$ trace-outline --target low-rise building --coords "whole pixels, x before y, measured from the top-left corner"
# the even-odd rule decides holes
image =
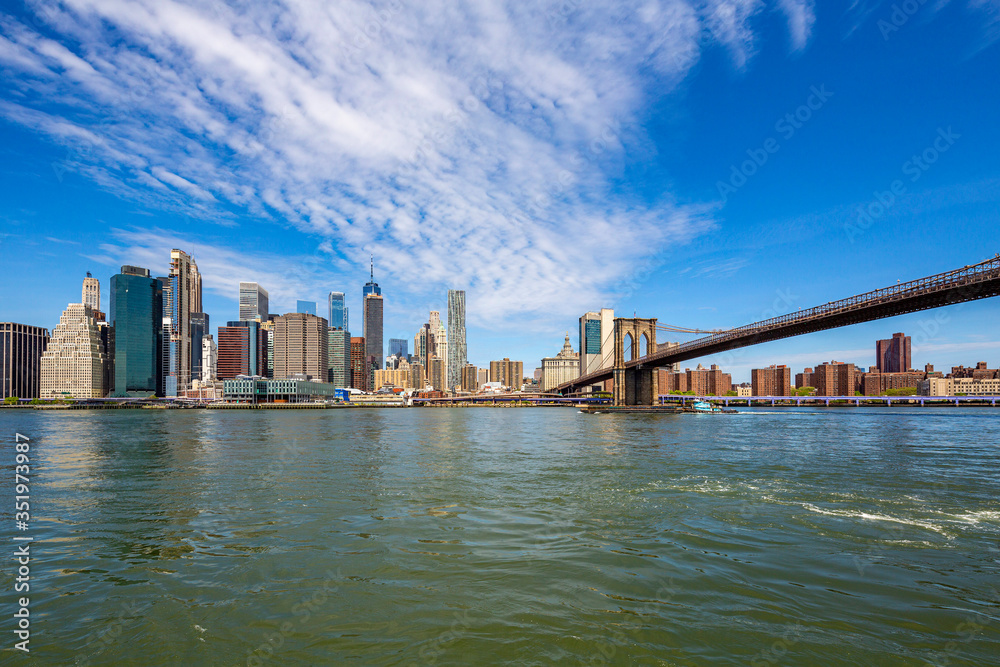
[[[277,379],[269,380],[260,376],[244,377],[223,381],[223,397],[226,401],[235,402],[268,403],[299,403],[323,400],[335,400],[338,396],[337,387],[330,383],[317,382],[292,379]]]
[[[918,394],[925,396],[995,396],[1000,395],[1000,378],[981,379],[969,378],[944,378],[932,377],[921,382],[918,388]]]

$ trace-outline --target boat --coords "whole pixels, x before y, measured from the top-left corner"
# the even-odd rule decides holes
[[[705,401],[697,401],[692,404],[693,411],[700,413],[725,413],[732,414],[737,412],[736,410],[726,409],[716,406],[709,402]]]

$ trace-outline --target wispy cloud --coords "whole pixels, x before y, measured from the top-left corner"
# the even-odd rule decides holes
[[[612,4],[565,0],[510,5],[488,0],[465,3],[342,0],[335,5],[301,0],[233,5],[199,0],[67,0],[61,4],[33,3],[41,30],[9,18],[0,19],[0,65],[6,72],[0,115],[67,146],[67,166],[122,196],[203,219],[237,225],[237,211],[292,227],[360,266],[374,252],[390,277],[409,284],[466,286],[476,308],[501,320],[514,316],[555,316],[614,301],[616,288],[672,245],[682,244],[710,227],[709,209],[680,204],[669,194],[652,203],[617,194],[613,184],[626,151],[648,141],[638,120],[651,98],[670,94],[705,49],[717,45],[729,51],[735,68],[745,68],[756,48],[751,21],[764,5],[758,0],[715,0],[696,6],[680,0],[641,0]],[[801,49],[814,21],[811,3],[787,0],[794,45]],[[197,240],[175,239],[176,246],[197,248]],[[275,272],[273,286],[287,282]]]
[[[808,42],[811,35],[813,26],[816,20],[814,0],[779,0],[778,5],[786,16],[793,50],[798,51],[802,50]]]

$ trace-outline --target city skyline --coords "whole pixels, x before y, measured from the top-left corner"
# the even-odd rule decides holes
[[[275,7],[261,6],[255,19],[191,7],[192,17],[232,38],[233,50],[217,55],[164,15],[151,13],[138,23],[116,6],[56,7],[40,16],[23,6],[7,11],[0,62],[6,73],[0,128],[13,168],[0,186],[6,205],[0,242],[11,269],[0,277],[4,319],[52,328],[86,270],[106,281],[125,263],[149,267],[155,277],[168,275],[162,252],[178,246],[197,259],[205,279],[203,309],[216,323],[234,319],[232,280],[256,281],[270,289],[276,312],[291,312],[297,298],[325,304],[330,289],[344,291],[349,309],[363,313],[360,291],[372,254],[380,261],[380,286],[393,296],[384,321],[385,336],[409,337],[427,310],[447,308],[441,295],[457,284],[466,290],[471,361],[481,364],[507,355],[533,361],[553,354],[581,314],[606,308],[696,328],[724,328],[983,259],[1000,249],[1000,171],[995,162],[1000,133],[995,121],[996,14],[991,3],[921,6],[915,19],[885,32],[892,8],[846,9],[788,1],[772,11],[743,3],[724,29],[710,9],[646,15],[623,7],[507,8],[493,15],[441,13],[464,28],[444,47],[403,28],[421,19],[402,6],[365,50],[316,62],[274,28]],[[998,309],[986,302],[947,309],[948,322],[929,320],[927,341],[913,346],[914,365],[952,357],[989,358],[1000,350]],[[871,324],[746,351],[733,368],[735,376],[789,357],[850,358],[893,330],[922,331],[926,316],[897,317],[887,329]],[[503,61],[486,57],[466,39],[494,22],[524,42]],[[600,38],[612,25],[621,48],[602,59],[570,45]],[[284,16],[314,39],[352,29]],[[206,97],[202,83],[217,76],[240,84],[232,96]],[[372,73],[396,67],[421,84],[408,89]],[[363,27],[364,7],[351,4],[343,10],[347,26]],[[317,81],[366,94],[345,100]],[[242,92],[261,97],[252,114],[243,103]],[[47,276],[24,291],[21,275]],[[138,61],[120,61],[116,48],[134,54]],[[162,103],[161,96],[190,103],[183,107]],[[294,101],[315,99],[322,113]]]

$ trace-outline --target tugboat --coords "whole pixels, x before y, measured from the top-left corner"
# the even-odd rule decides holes
[[[724,409],[714,405],[706,401],[697,401],[692,404],[692,408],[695,412],[702,413],[723,413],[732,414],[737,412],[736,410]]]

